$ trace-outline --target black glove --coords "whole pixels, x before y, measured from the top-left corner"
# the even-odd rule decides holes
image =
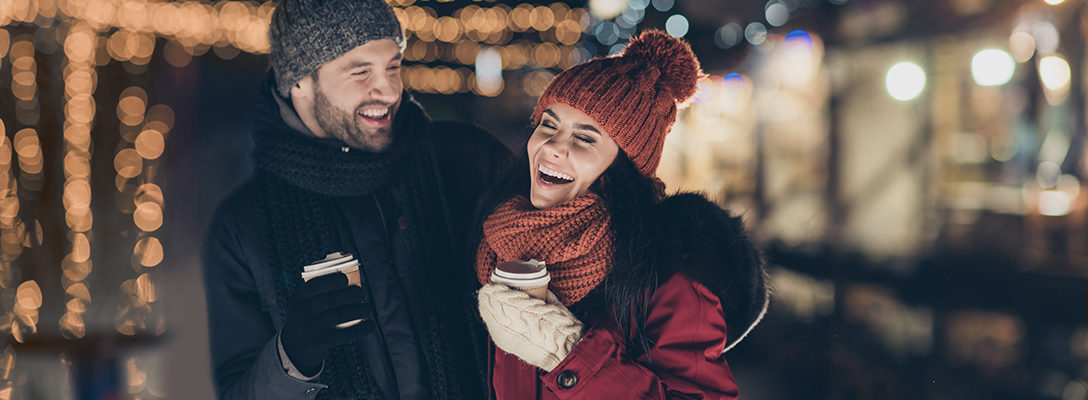
[[[373,332],[376,327],[375,322],[366,318],[371,315],[370,306],[364,303],[365,293],[361,287],[349,285],[346,275],[338,272],[311,279],[300,286],[290,298],[280,339],[284,350],[292,364],[305,376],[313,376],[318,372],[329,350],[333,347],[351,342]],[[361,322],[350,327],[339,329],[336,325],[357,319],[365,319]]]

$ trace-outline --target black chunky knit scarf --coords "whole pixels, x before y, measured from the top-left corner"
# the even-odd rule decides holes
[[[421,293],[438,293],[442,286],[438,282],[450,282],[454,278],[443,275],[448,268],[433,268],[446,264],[440,257],[452,254],[448,210],[441,184],[429,118],[406,93],[394,122],[395,139],[391,149],[379,155],[352,149],[345,153],[337,142],[304,136],[283,122],[274,99],[263,107],[255,138],[256,178],[261,195],[259,204],[268,261],[276,277],[277,304],[282,317],[291,293],[300,285],[303,266],[332,252],[342,250],[337,243],[337,233],[325,223],[331,197],[365,195],[379,189],[389,188],[401,206],[407,226],[406,239],[414,259],[398,261],[398,268],[412,268],[410,276],[434,278],[421,283]],[[431,399],[461,399],[461,390],[449,353],[451,346],[443,333],[447,328],[445,317],[464,314],[441,302],[442,296],[423,296],[419,312],[423,325],[417,334],[428,365],[424,366],[431,388]],[[318,399],[382,399],[383,395],[376,383],[360,344],[350,343],[331,350],[321,373],[321,381],[329,386],[319,393]]]

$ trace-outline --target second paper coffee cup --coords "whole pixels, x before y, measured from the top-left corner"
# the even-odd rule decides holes
[[[550,281],[550,275],[547,270],[544,262],[533,259],[528,261],[516,261],[500,263],[496,267],[491,276],[492,282],[506,285],[518,290],[524,291],[534,297],[542,300],[546,300],[547,287]]]

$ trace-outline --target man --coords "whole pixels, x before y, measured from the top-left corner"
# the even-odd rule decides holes
[[[215,384],[220,399],[453,399],[486,397],[479,354],[482,338],[471,309],[471,269],[459,269],[452,237],[463,230],[480,195],[508,151],[484,131],[464,124],[432,122],[404,90],[399,74],[404,33],[391,8],[383,0],[284,0],[275,10],[270,28],[272,72],[262,88],[254,137],[256,170],[218,205],[203,251]],[[303,267],[336,252],[350,254],[360,262],[361,285],[351,286],[344,274],[337,273],[303,281]],[[341,329],[336,325],[359,319],[364,322]]]

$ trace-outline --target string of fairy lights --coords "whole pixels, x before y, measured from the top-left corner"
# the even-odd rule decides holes
[[[34,279],[23,279],[19,259],[24,250],[43,243],[42,223],[32,216],[49,212],[37,209],[46,174],[43,144],[38,135],[62,138],[63,178],[61,198],[64,210],[65,243],[58,245],[66,251],[59,265],[65,306],[55,326],[64,339],[79,339],[87,336],[90,322],[84,319],[93,302],[92,293],[110,293],[109,289],[92,290],[90,276],[94,268],[95,226],[92,197],[92,155],[97,151],[91,133],[97,122],[115,116],[96,112],[107,99],[97,95],[99,67],[119,61],[130,74],[142,73],[153,56],[157,39],[163,36],[176,45],[167,46],[167,61],[176,65],[179,49],[190,58],[196,47],[220,43],[249,51],[261,52],[267,30],[267,19],[260,18],[262,8],[243,3],[224,4],[216,9],[225,17],[212,38],[201,28],[206,8],[198,3],[163,3],[99,0],[25,0],[0,2],[0,25],[14,27],[0,31],[0,61],[10,61],[11,91],[15,100],[14,121],[0,121],[0,306],[0,329],[21,343],[40,330],[39,308],[43,305],[42,287]],[[165,332],[165,318],[151,306],[159,299],[153,268],[163,262],[163,246],[155,234],[163,224],[163,194],[156,182],[157,165],[174,120],[172,109],[164,105],[149,105],[146,90],[134,85],[123,90],[116,103],[119,143],[112,156],[116,177],[115,203],[119,211],[132,217],[132,278],[122,281],[112,325],[121,335],[158,334]],[[62,80],[51,87],[64,95],[47,96],[57,104],[41,103],[38,71],[49,71],[36,60],[49,60],[60,49]],[[0,399],[11,398],[13,382],[25,382],[26,376],[12,376],[16,353],[7,346],[0,355]],[[41,115],[63,115],[63,121],[43,129]],[[139,393],[144,383],[130,380],[130,393]],[[18,130],[10,139],[6,132],[10,126]],[[270,15],[271,5],[263,8],[264,15]],[[12,34],[23,30],[34,34]]]
[[[588,58],[588,51],[576,45],[582,38],[583,31],[590,28],[591,16],[584,8],[570,8],[567,4],[559,2],[546,5],[521,4],[512,8],[502,3],[488,8],[473,4],[457,10],[451,16],[438,16],[432,7],[413,5],[414,0],[394,0],[395,11],[408,33],[404,59],[419,63],[407,67],[403,75],[405,87],[418,92],[450,94],[471,92],[486,96],[497,96],[503,89],[501,70],[516,70],[526,67],[565,69]],[[523,86],[529,94],[536,95],[533,84],[537,77],[531,73],[523,79]],[[536,34],[541,41],[530,41],[523,38],[515,39],[515,33]],[[449,68],[441,65],[433,68],[425,64],[437,61],[466,67]]]
[[[43,300],[39,284],[33,280],[22,282],[12,291],[12,284],[21,280],[18,272],[12,268],[11,262],[17,259],[25,248],[41,242],[41,226],[35,219],[23,220],[30,213],[23,209],[19,197],[35,197],[29,193],[41,190],[43,183],[44,158],[37,130],[40,117],[40,105],[38,101],[37,70],[33,38],[23,34],[12,41],[8,56],[11,61],[12,84],[11,89],[16,102],[16,119],[24,128],[17,131],[10,141],[4,139],[4,169],[3,208],[0,212],[0,250],[3,254],[0,275],[13,278],[13,282],[0,282],[6,284],[0,297],[9,298],[14,295],[12,311],[2,319],[2,325],[7,326],[17,340],[22,340],[24,332],[36,333],[39,320],[39,311]],[[20,172],[17,178],[12,170],[16,160]]]
[[[90,240],[87,234],[93,223],[93,216],[90,210],[91,198],[90,173],[91,124],[94,118],[95,104],[93,93],[97,83],[92,42],[95,34],[92,28],[86,23],[76,23],[70,30],[64,44],[64,50],[69,66],[64,70],[65,104],[65,128],[63,134],[65,145],[64,169],[65,175],[63,202],[71,249],[62,262],[62,285],[65,290],[66,310],[59,322],[62,334],[69,338],[79,338],[86,334],[86,327],[82,317],[91,301],[90,292],[84,280],[92,270]]]

